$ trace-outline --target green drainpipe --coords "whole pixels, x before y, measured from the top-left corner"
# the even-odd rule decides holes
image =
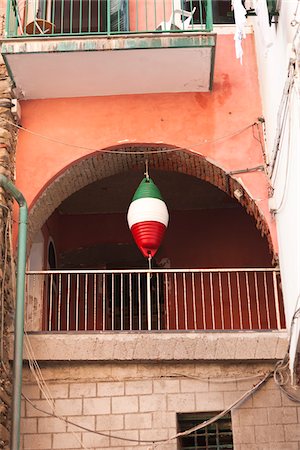
[[[19,203],[19,218],[18,239],[17,262],[16,289],[15,321],[14,332],[14,353],[13,376],[12,412],[11,444],[10,450],[19,450],[20,444],[20,423],[21,401],[22,376],[23,354],[24,315],[25,278],[26,260],[26,246],[27,224],[27,212],[28,212],[26,200],[22,194],[6,176],[0,174],[0,186],[11,195]]]

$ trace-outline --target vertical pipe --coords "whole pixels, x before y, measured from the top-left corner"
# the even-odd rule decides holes
[[[20,424],[21,402],[22,375],[23,353],[24,316],[25,277],[26,261],[26,247],[27,225],[27,204],[25,198],[21,193],[8,178],[0,173],[0,186],[10,193],[20,206],[19,213],[18,241],[17,260],[16,291],[15,321],[14,326],[14,353],[13,376],[12,409],[11,444],[11,450],[19,450],[20,446]]]

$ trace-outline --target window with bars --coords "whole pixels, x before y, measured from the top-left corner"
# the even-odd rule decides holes
[[[186,436],[183,436],[178,439],[178,450],[230,450],[234,448],[233,445],[232,426],[230,413],[229,413],[217,421]],[[213,412],[207,413],[183,413],[177,414],[177,418],[178,432],[185,431],[203,422],[208,420],[218,414],[218,412]]]

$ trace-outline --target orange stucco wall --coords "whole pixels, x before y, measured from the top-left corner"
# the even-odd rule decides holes
[[[262,151],[259,142],[253,137],[252,128],[233,136],[228,137],[254,122],[261,116],[261,107],[255,58],[253,36],[248,35],[244,43],[244,62],[242,66],[235,58],[233,35],[219,35],[217,41],[214,87],[212,93],[201,93],[134,95],[85,98],[38,100],[22,101],[22,126],[32,131],[68,143],[90,148],[91,150],[81,149],[54,143],[20,130],[17,151],[17,186],[24,193],[30,207],[49,183],[50,183],[63,171],[78,160],[93,153],[95,149],[103,149],[126,143],[163,143],[185,148],[209,158],[228,171],[253,167],[263,163]],[[239,174],[240,179],[250,194],[256,201],[270,227],[275,249],[276,243],[274,223],[268,209],[268,184],[265,175],[261,172]]]

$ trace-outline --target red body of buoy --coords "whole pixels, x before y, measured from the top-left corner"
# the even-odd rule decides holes
[[[154,221],[147,221],[138,223],[132,226],[131,231],[137,245],[145,257],[149,256],[154,257],[162,241],[166,228],[164,224]]]

